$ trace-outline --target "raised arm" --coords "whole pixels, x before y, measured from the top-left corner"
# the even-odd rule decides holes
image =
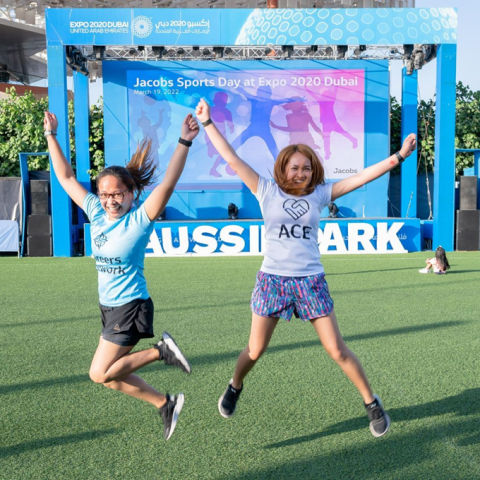
[[[77,180],[71,166],[66,159],[57,140],[56,135],[58,125],[58,121],[55,115],[47,111],[44,118],[44,127],[45,131],[50,131],[55,133],[47,136],[47,143],[53,167],[57,178],[62,187],[73,201],[80,207],[83,208],[83,202],[88,192]]]
[[[184,169],[189,149],[186,145],[179,143],[174,152],[167,168],[164,179],[161,184],[157,186],[144,202],[145,210],[150,220],[156,220],[164,210]],[[181,130],[181,139],[187,142],[191,142],[197,135],[199,130],[197,121],[190,114],[184,119]]]
[[[228,142],[219,131],[213,122],[211,122],[204,128],[211,142],[221,156],[230,166],[253,193],[256,193],[258,185],[259,177],[258,173],[239,157]],[[211,120],[210,113],[210,107],[204,99],[201,99],[196,108],[196,117],[203,123]]]
[[[340,197],[378,178],[391,170],[401,162],[395,153],[394,155],[382,161],[365,169],[357,174],[335,183],[332,188],[332,201],[334,201]],[[403,159],[407,158],[416,148],[416,134],[410,134],[405,140],[399,153]]]

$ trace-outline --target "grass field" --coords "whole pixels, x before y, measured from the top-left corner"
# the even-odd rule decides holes
[[[326,256],[323,260],[340,327],[349,347],[359,356],[375,391],[379,393],[392,418],[392,429],[384,438],[372,438],[359,394],[321,348],[312,327],[297,320],[279,324],[268,351],[247,378],[236,416],[226,421],[218,413],[217,402],[233,372],[236,357],[248,340],[250,321],[249,299],[261,257],[146,259],[146,275],[156,308],[155,328],[157,335],[168,329],[188,356],[194,369],[190,376],[157,362],[142,369],[142,377],[162,391],[185,393],[186,403],[171,441],[164,442],[161,421],[152,406],[90,382],[87,374],[100,331],[96,276],[92,258],[38,259],[0,258],[1,284],[0,311],[0,478],[13,479],[314,479],[480,479],[480,253],[450,253],[451,271],[445,276],[417,274],[429,253],[400,255]],[[150,342],[143,340],[138,348],[146,348]]]

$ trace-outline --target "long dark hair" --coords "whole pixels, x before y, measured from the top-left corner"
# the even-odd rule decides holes
[[[445,271],[451,268],[450,267],[448,260],[446,256],[446,253],[443,247],[440,246],[436,248],[435,254],[435,258],[437,262],[437,267],[444,271]]]
[[[152,141],[148,138],[144,138],[141,143],[137,145],[136,151],[132,156],[126,167],[118,166],[113,166],[106,168],[99,173],[96,180],[97,188],[101,179],[110,175],[115,177],[122,181],[126,187],[130,192],[135,193],[135,200],[139,198],[145,187],[153,183],[157,166],[151,150]]]
[[[288,146],[281,150],[274,164],[274,172],[273,176],[275,181],[285,193],[297,196],[301,196],[310,194],[314,191],[316,186],[325,183],[325,176],[323,166],[314,150],[309,146],[302,144],[296,144]],[[286,167],[292,155],[297,152],[299,152],[311,161],[312,170],[312,174],[308,182],[297,186],[293,186],[287,182],[287,178]]]

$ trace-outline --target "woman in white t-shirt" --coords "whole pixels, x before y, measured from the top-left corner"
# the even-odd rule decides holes
[[[332,184],[326,184],[323,167],[314,151],[306,145],[290,145],[281,151],[274,165],[274,181],[263,178],[239,157],[211,120],[209,105],[202,99],[196,107],[197,118],[201,121],[213,145],[257,198],[260,204],[265,224],[266,245],[263,264],[258,274],[251,301],[252,317],[251,331],[248,345],[239,355],[233,377],[219,401],[218,406],[221,415],[227,419],[234,414],[237,402],[243,387],[243,381],[267,347],[280,317],[290,321],[292,314],[312,323],[326,351],[341,368],[357,388],[363,399],[370,422],[371,433],[378,438],[389,430],[390,420],[383,408],[379,397],[373,394],[360,362],[345,344],[339,330],[318,249],[318,229],[321,212],[327,204],[388,172],[410,155],[415,148],[416,141],[414,133],[408,136],[399,152],[351,177]]]

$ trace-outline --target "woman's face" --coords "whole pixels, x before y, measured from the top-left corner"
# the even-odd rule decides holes
[[[124,215],[130,210],[134,199],[133,192],[130,192],[122,181],[113,175],[108,175],[100,179],[98,186],[98,195],[102,206],[111,220],[115,220],[122,217]]]
[[[287,163],[286,168],[286,180],[294,185],[299,185],[305,183],[308,185],[310,179],[312,175],[312,167],[310,159],[309,159],[299,152],[295,152],[290,158]]]

